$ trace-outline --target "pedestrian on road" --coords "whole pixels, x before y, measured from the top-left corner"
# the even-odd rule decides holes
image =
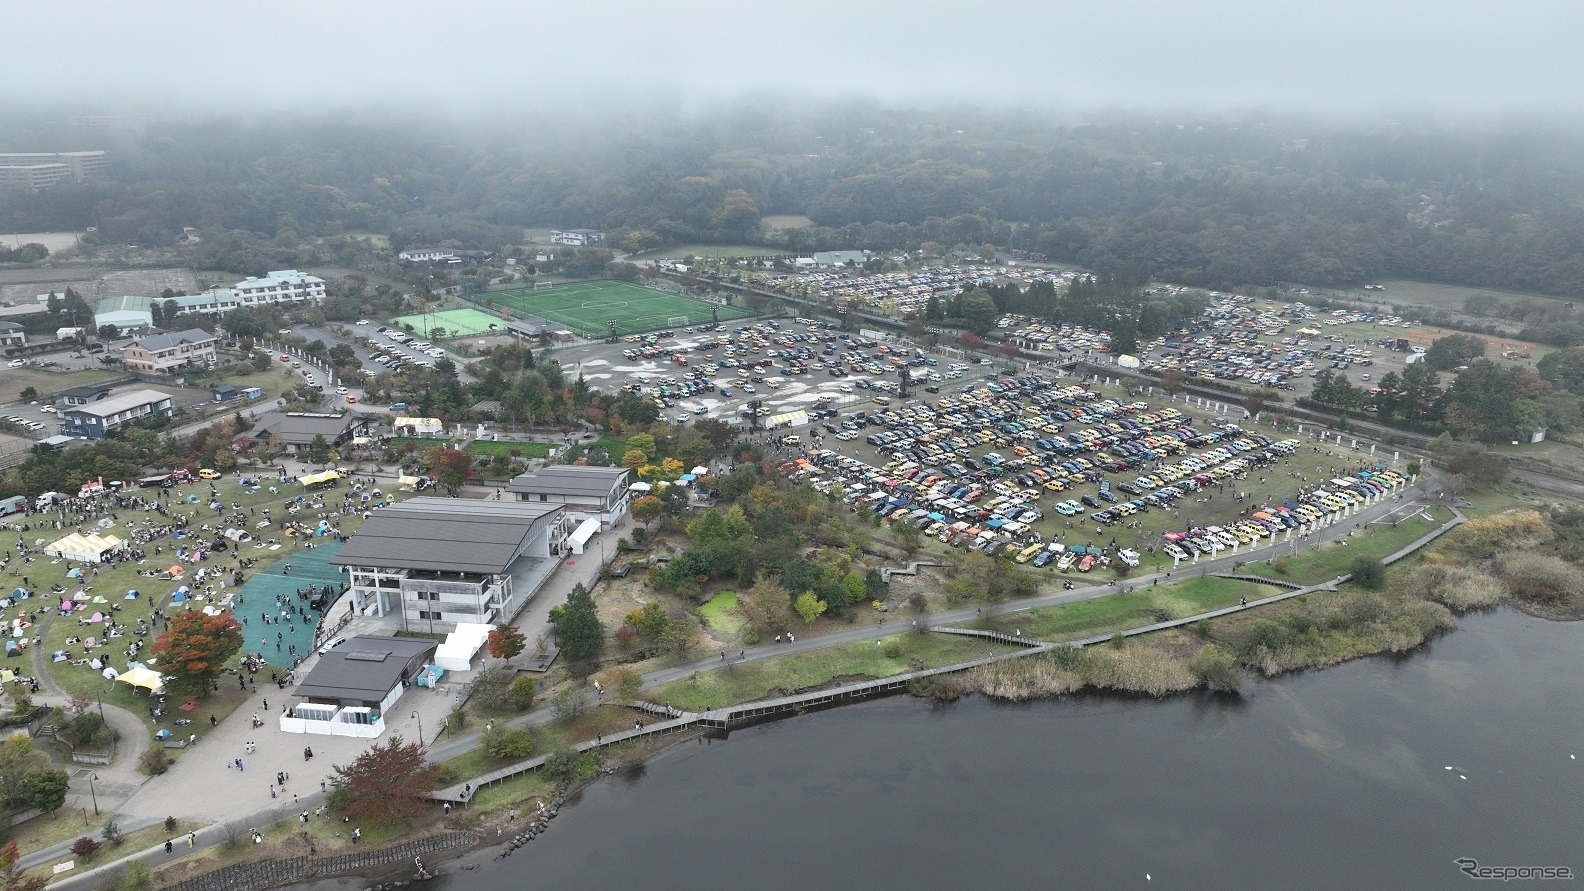
[[[274,785],[269,785],[269,791],[270,797],[273,799],[277,798],[277,793]]]
[[[210,718],[211,726],[213,727],[217,727],[218,723],[217,717],[211,714]]]
[[[195,846],[195,838],[196,840],[195,832],[189,832],[187,836],[187,841],[190,849]]]
[[[170,839],[166,839],[164,843],[164,852],[169,855],[173,853],[173,844]]]

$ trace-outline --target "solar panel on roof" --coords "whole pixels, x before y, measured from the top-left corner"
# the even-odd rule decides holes
[[[344,654],[343,658],[350,661],[375,662],[382,662],[386,660],[390,654],[385,652],[357,651],[352,651]]]

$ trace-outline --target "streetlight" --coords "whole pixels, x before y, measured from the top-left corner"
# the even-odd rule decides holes
[[[98,778],[96,773],[89,773],[90,790],[94,811],[96,817],[100,812],[97,804],[96,791],[94,785],[94,781]]]
[[[421,717],[418,711],[415,710],[411,713],[413,718],[417,720],[418,724],[419,744],[421,748],[424,745],[423,740],[423,730],[421,721]]]

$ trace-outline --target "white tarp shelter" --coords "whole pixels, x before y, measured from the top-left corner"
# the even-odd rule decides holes
[[[445,424],[438,418],[398,417],[393,420],[393,426],[399,435],[405,430],[407,435],[420,434],[432,434],[443,433]]]
[[[320,473],[310,474],[302,476],[299,481],[304,485],[315,485],[324,483],[339,479],[341,475],[334,470],[327,470]]]
[[[587,544],[598,531],[600,527],[600,521],[596,518],[591,518],[583,521],[572,533],[567,540],[574,554],[580,555],[585,552]]]
[[[126,545],[123,540],[114,535],[83,534],[74,532],[46,546],[44,550],[45,554],[66,559],[94,563],[100,562],[108,555],[125,549]]]
[[[493,626],[487,624],[467,623],[459,623],[457,627],[435,651],[434,663],[447,671],[461,672],[470,671],[472,658],[484,645]]]

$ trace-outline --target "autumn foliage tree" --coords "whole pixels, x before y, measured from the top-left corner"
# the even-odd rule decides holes
[[[196,609],[171,616],[167,631],[154,642],[152,650],[158,657],[168,685],[177,688],[207,694],[215,680],[243,647],[242,627],[229,612],[210,616]]]
[[[409,822],[427,806],[427,795],[433,790],[440,766],[426,762],[423,748],[415,743],[407,743],[399,736],[393,736],[388,742],[374,744],[348,765],[335,765],[330,804],[355,820],[386,825]]]
[[[510,659],[520,654],[525,649],[525,638],[520,630],[508,624],[502,624],[491,630],[487,640],[487,650],[492,657],[499,659]]]
[[[472,472],[471,459],[466,453],[454,448],[443,448],[434,451],[432,458],[435,477],[447,490],[450,494],[456,494],[471,476]]]
[[[9,841],[0,846],[0,891],[39,891],[49,882],[46,876],[28,875],[21,870],[18,863],[21,856],[17,843],[13,841]]]

